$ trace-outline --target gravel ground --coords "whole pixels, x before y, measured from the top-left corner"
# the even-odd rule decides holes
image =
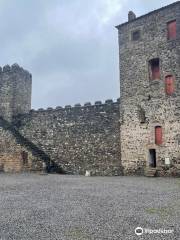
[[[40,175],[30,174],[12,175],[0,174],[0,214],[1,218],[0,225],[0,239],[4,240],[9,239],[38,240],[36,239],[89,240],[101,240],[110,239],[114,240],[149,239],[180,239],[179,227],[180,217],[180,179],[166,178],[123,177],[93,177],[50,175]],[[134,231],[136,227],[155,229],[169,229],[175,232],[166,234],[144,234],[140,236],[136,236]]]

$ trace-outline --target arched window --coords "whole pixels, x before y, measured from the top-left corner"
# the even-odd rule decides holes
[[[162,127],[160,126],[156,126],[155,129],[155,144],[159,145],[162,144]]]
[[[167,96],[168,95],[170,95],[175,92],[173,91],[175,90],[174,87],[174,77],[171,75],[167,75],[165,78],[165,88]]]

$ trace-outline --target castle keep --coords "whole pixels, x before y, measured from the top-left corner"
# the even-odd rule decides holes
[[[0,72],[0,170],[6,172],[41,171],[45,166],[47,171],[71,174],[85,174],[86,170],[90,170],[92,175],[103,175],[107,176],[129,174],[168,176],[180,176],[180,44],[180,1],[137,18],[133,12],[129,12],[129,21],[118,26],[120,67],[120,98],[116,101],[108,100],[104,103],[99,101],[92,105],[88,102],[82,106],[78,104],[71,106],[35,110],[31,109],[31,91],[32,79],[31,74],[15,64],[11,67],[7,65]]]
[[[173,4],[137,18],[133,12],[129,12],[129,21],[121,25],[117,26],[119,34],[120,79],[121,83],[121,101],[120,120],[121,128],[120,132],[121,150],[121,161],[125,174],[133,174],[131,173],[144,174],[146,168],[148,174],[156,174],[163,175],[177,172],[180,162],[180,1]]]

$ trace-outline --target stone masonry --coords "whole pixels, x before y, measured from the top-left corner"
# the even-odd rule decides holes
[[[12,116],[17,115],[20,113],[27,113],[30,111],[31,107],[31,96],[32,78],[31,74],[27,71],[20,67],[16,64],[15,64],[10,67],[9,65],[4,66],[2,70],[2,68],[0,68],[0,116],[2,116],[7,120],[11,120]]]
[[[180,1],[137,18],[132,11],[128,14],[129,21],[118,26],[120,67],[120,81],[121,85],[120,98],[116,101],[108,100],[104,103],[99,101],[92,105],[88,102],[83,106],[79,105],[35,110],[31,110],[31,93],[32,77],[30,73],[15,64],[11,67],[7,65],[2,69],[0,67],[0,170],[5,172],[44,171],[71,174],[85,174],[87,170],[93,175],[108,176],[125,174],[126,175],[137,174],[151,176],[180,176],[180,55]]]
[[[27,138],[45,152],[57,166],[61,167],[64,173],[75,174],[83,174],[84,176],[86,170],[91,171],[93,175],[119,175],[121,172],[120,153],[119,142],[119,132],[120,128],[119,123],[119,102],[114,102],[111,100],[107,100],[106,103],[96,102],[94,106],[87,102],[84,106],[77,105],[73,107],[67,105],[65,108],[59,107],[55,109],[49,108],[45,110],[41,109],[37,110],[31,110],[29,114],[22,115],[15,119],[13,124],[20,133]]]
[[[121,111],[120,116],[121,129],[120,133],[121,145],[121,160],[125,174],[145,174],[154,160],[156,175],[175,175],[179,173],[180,159],[180,1],[140,17],[136,18],[136,16],[129,18],[128,22],[117,26],[119,37],[120,76],[121,85]],[[169,95],[166,91],[166,81],[167,76],[174,79],[174,91]],[[172,39],[168,39],[168,23],[176,24],[175,35]],[[160,129],[162,140],[161,144],[156,143],[155,135],[156,127]],[[152,70],[155,77],[151,78],[151,72]],[[159,67],[159,77],[157,72]]]
[[[119,117],[119,99],[115,102],[108,100],[104,103],[98,101],[93,105],[87,103],[82,106],[77,103],[74,107],[68,106],[62,107],[35,110],[30,110],[31,102],[31,86],[32,82],[30,73],[20,67],[16,63],[12,66],[5,66],[0,74],[0,96],[1,100],[0,107],[0,140],[1,144],[0,153],[0,170],[6,172],[37,171],[42,171],[45,164],[47,172],[53,172],[73,174],[85,174],[86,170],[91,172],[92,175],[105,175],[109,176],[122,174],[122,169],[120,161],[120,157],[119,138],[120,134]]]

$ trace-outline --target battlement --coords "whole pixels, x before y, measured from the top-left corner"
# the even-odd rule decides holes
[[[8,66],[8,64],[2,67],[0,65],[0,75],[6,73],[12,73],[14,72],[19,73],[23,73],[29,75],[32,79],[32,75],[29,73],[30,72],[26,70],[21,67],[16,63],[14,63],[14,64],[10,66],[9,64]]]
[[[31,107],[31,97],[32,79],[32,75],[26,70],[21,67],[17,64],[16,63],[11,66],[9,65],[5,65],[4,67],[0,67],[0,116],[9,121],[11,121],[13,115],[14,116],[20,114],[28,113],[30,111]]]
[[[102,108],[116,105],[119,106],[120,102],[120,98],[119,98],[115,101],[114,101],[111,99],[109,99],[104,102],[100,101],[96,101],[96,102],[92,104],[91,102],[87,102],[83,105],[82,105],[79,103],[74,105],[74,106],[69,105],[63,106],[65,107],[59,106],[58,106],[55,108],[49,107],[45,109],[41,108],[37,109],[38,110],[32,109],[31,108],[30,113],[48,112],[66,111],[82,110],[93,109]]]
[[[119,131],[120,108],[119,99],[115,100],[109,99],[104,102],[98,101],[94,103],[87,102],[82,105],[78,103],[73,106],[67,105],[62,107],[58,105],[56,108],[52,108],[33,110],[33,109],[28,113],[15,116],[13,120],[13,126],[21,132],[21,134],[36,145],[45,152],[52,159],[50,160],[62,168],[65,172],[73,174],[83,174],[84,176],[86,170],[91,170],[94,175],[119,175],[121,170],[120,163],[119,140],[120,133]]]

